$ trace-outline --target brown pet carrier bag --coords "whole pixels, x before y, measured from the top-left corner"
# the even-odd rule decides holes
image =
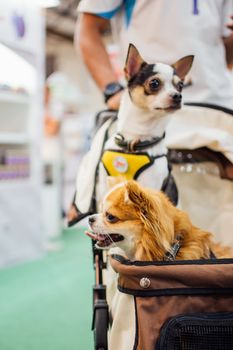
[[[118,281],[118,299],[117,310],[121,310],[122,325],[130,312],[127,308],[126,300],[134,305],[134,315],[128,328],[131,339],[131,345],[123,345],[128,341],[120,339],[128,334],[121,324],[117,329],[113,323],[119,321],[119,315],[113,316],[112,332],[120,330],[118,334],[110,334],[114,339],[109,349],[132,350],[233,350],[233,259],[184,261],[162,262],[149,262],[129,261],[118,255],[114,255],[110,258],[113,269],[119,274]],[[122,292],[128,299],[121,299]],[[120,305],[121,301],[126,305]]]

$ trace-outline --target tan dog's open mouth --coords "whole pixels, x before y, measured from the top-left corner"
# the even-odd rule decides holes
[[[110,246],[110,245],[120,241],[124,241],[124,237],[122,235],[118,234],[110,233],[112,234],[102,234],[86,231],[85,234],[94,240],[98,241],[97,242],[97,247],[103,248],[106,247]]]

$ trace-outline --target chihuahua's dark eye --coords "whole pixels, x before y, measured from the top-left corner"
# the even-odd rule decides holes
[[[158,79],[154,79],[150,81],[149,84],[150,89],[153,91],[157,90],[160,86],[160,81]]]
[[[106,214],[106,218],[108,222],[112,223],[116,223],[116,222],[120,220],[115,216],[111,215],[113,214],[107,213]]]
[[[184,84],[181,80],[177,85],[177,89],[178,91],[182,91],[182,90],[184,86]]]

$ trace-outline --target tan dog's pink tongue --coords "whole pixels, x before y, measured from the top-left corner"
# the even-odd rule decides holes
[[[103,241],[104,241],[106,237],[101,235],[95,234],[91,232],[87,231],[85,231],[85,234],[94,240]]]
[[[91,238],[91,239],[96,240],[97,240],[97,235],[92,233],[88,231],[85,231],[85,234]]]

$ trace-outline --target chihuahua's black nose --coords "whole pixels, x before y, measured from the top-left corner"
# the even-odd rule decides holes
[[[182,98],[182,95],[179,93],[175,93],[172,97],[172,99],[175,100],[173,101],[177,103],[181,102]]]
[[[95,222],[95,218],[94,215],[93,215],[89,217],[89,224],[91,224]]]

